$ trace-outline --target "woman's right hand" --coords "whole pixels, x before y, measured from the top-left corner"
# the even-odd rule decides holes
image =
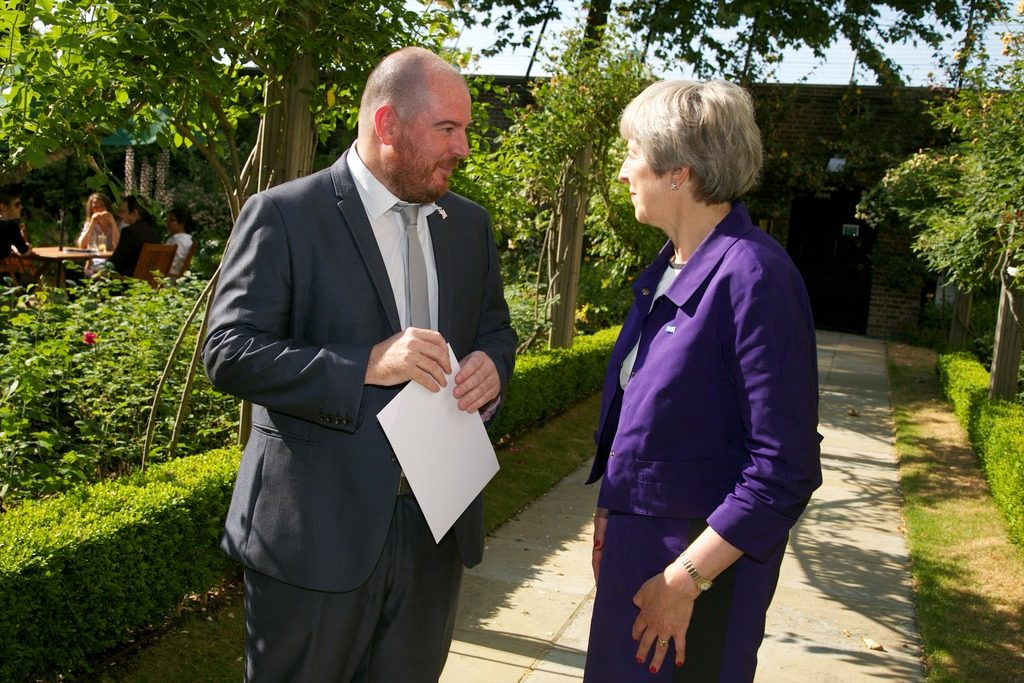
[[[111,212],[104,209],[89,216],[89,227],[96,225],[104,225],[114,220],[114,216],[111,215]]]
[[[603,555],[606,529],[608,521],[608,510],[603,508],[597,508],[594,517],[594,533],[592,555],[592,564],[595,580],[595,585],[598,581],[601,561]]]

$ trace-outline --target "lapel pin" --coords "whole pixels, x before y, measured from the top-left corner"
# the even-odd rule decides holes
[[[446,211],[442,207],[435,203],[433,205],[436,210],[444,221],[447,219],[447,215]]]
[[[669,334],[673,334],[676,330],[676,326],[674,325],[667,325],[665,329],[666,333]]]

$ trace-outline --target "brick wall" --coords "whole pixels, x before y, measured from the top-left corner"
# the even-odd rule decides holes
[[[908,331],[917,328],[921,303],[920,293],[904,289],[898,289],[876,281],[872,286],[866,336],[877,338],[898,338]]]
[[[925,284],[923,278],[913,283],[907,283],[905,276],[901,281],[893,282],[894,278],[888,278],[884,268],[876,267],[873,276],[866,336],[878,338],[900,338],[907,332],[917,328],[921,309],[922,293]],[[873,253],[897,253],[910,254],[911,248],[909,236],[900,238],[884,228],[879,230]]]

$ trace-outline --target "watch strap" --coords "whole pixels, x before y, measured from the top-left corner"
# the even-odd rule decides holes
[[[712,581],[701,575],[692,562],[689,557],[684,554],[681,558],[682,563],[687,572],[693,580],[699,590],[702,592],[709,590],[712,586]]]

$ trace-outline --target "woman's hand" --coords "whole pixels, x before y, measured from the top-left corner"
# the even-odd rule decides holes
[[[597,508],[594,517],[594,531],[592,555],[592,564],[595,580],[595,584],[598,582],[601,559],[603,555],[605,536],[608,520],[608,510],[603,508]]]
[[[647,661],[652,647],[654,651],[651,661],[650,670],[653,674],[661,669],[671,640],[675,645],[675,666],[682,666],[685,656],[685,639],[696,599],[700,593],[689,576],[680,576],[674,563],[664,571],[648,580],[634,596],[633,601],[640,611],[632,626],[632,637],[639,643],[636,655],[637,664]]]
[[[634,622],[631,635],[639,644],[636,655],[638,664],[647,661],[652,645],[655,651],[650,661],[652,673],[661,669],[670,641],[675,643],[675,666],[681,666],[685,658],[686,636],[696,600],[701,592],[687,571],[680,556],[661,573],[648,580],[634,596],[633,601],[640,611]],[[742,556],[742,551],[728,542],[709,526],[688,547],[685,554],[704,577],[713,580]]]

